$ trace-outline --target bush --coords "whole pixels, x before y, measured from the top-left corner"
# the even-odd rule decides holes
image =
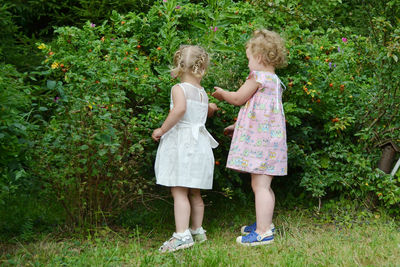
[[[284,106],[287,118],[289,151],[289,180],[300,184],[315,197],[321,198],[328,193],[345,193],[358,198],[372,197],[381,199],[390,206],[398,202],[398,182],[379,173],[374,168],[380,153],[372,143],[365,142],[374,132],[364,118],[374,113],[369,102],[379,96],[378,92],[371,92],[372,87],[382,85],[381,80],[370,78],[375,66],[386,66],[385,62],[395,62],[399,51],[395,43],[398,34],[393,30],[390,45],[377,47],[375,39],[354,34],[351,29],[338,25],[316,23],[316,16],[309,20],[301,16],[302,9],[295,9],[296,5],[289,6],[270,4],[267,12],[254,3],[223,1],[210,1],[207,5],[170,0],[155,3],[147,13],[129,13],[123,16],[114,11],[109,20],[102,23],[87,22],[83,27],[61,27],[56,30],[56,39],[48,44],[37,44],[45,56],[43,63],[44,70],[38,73],[38,79],[43,80],[37,102],[40,106],[37,111],[43,118],[43,134],[39,135],[36,153],[37,164],[35,171],[46,183],[48,191],[56,193],[73,223],[98,223],[111,218],[138,197],[152,193],[154,181],[153,164],[157,146],[150,138],[151,131],[159,126],[168,113],[170,88],[176,81],[170,77],[169,68],[173,54],[180,44],[199,44],[212,54],[212,64],[202,84],[210,94],[214,85],[234,90],[238,88],[248,74],[244,45],[255,28],[263,27],[283,32],[289,51],[289,67],[277,73],[288,87],[284,94]],[[206,126],[221,144],[216,151],[215,188],[240,196],[242,179],[238,174],[224,168],[230,140],[222,134],[223,127],[233,122],[239,108],[219,103],[222,110]],[[396,82],[385,81],[390,85],[384,88],[385,96],[396,94]],[[395,129],[398,124],[398,114],[392,113],[387,118]],[[380,71],[388,78],[390,71],[399,69],[393,65]],[[393,107],[399,104],[397,99],[387,97]],[[364,56],[372,53],[379,58],[379,62]],[[387,132],[393,140],[398,133]],[[293,19],[294,8],[298,19]]]
[[[12,14],[10,11],[10,6],[6,5],[2,5],[1,7],[0,5],[0,26],[2,30],[0,34],[0,58],[2,62],[9,56],[10,51],[12,55],[15,51],[13,48],[15,44],[14,35],[17,32],[18,28],[13,22],[12,18]]]
[[[38,45],[48,56],[48,70],[41,73],[46,76],[46,96],[41,99],[43,115],[46,119],[44,134],[38,144],[37,156],[38,164],[37,172],[46,182],[49,190],[55,192],[66,210],[70,222],[80,224],[94,224],[108,219],[131,203],[139,195],[143,195],[143,189],[154,182],[140,174],[141,166],[150,164],[151,160],[143,154],[143,148],[149,141],[149,134],[151,126],[143,117],[148,110],[143,104],[144,96],[151,96],[156,89],[148,86],[144,83],[150,71],[150,67],[146,57],[140,54],[137,41],[133,39],[128,40],[117,36],[113,37],[107,34],[111,28],[105,24],[99,26],[89,23],[83,29],[73,28],[60,28],[56,31],[59,35],[53,47],[42,44]],[[140,84],[144,84],[136,91],[137,95],[126,95]],[[138,114],[136,118],[131,115]]]
[[[16,71],[13,66],[0,63],[0,133],[0,204],[3,205],[9,200],[15,197],[15,193],[20,189],[30,185],[28,169],[29,169],[31,158],[31,153],[30,149],[32,148],[31,133],[35,128],[33,124],[29,123],[30,109],[31,101],[29,97],[30,93],[30,89],[23,84],[23,75]]]
[[[113,9],[122,13],[126,13],[132,10],[140,10],[146,13],[155,0],[146,0],[142,1],[134,0],[111,1],[89,0],[73,0],[61,1],[54,0],[42,1],[38,0],[28,1],[17,1],[3,0],[3,8],[7,7],[9,14],[13,16],[13,21],[26,36],[33,37],[30,35],[45,37],[49,37],[53,32],[53,27],[58,26],[75,25],[80,26],[88,20],[91,20],[97,23],[109,18]]]

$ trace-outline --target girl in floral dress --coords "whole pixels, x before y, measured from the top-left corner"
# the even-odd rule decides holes
[[[237,242],[242,245],[251,246],[268,244],[274,241],[274,226],[272,222],[275,200],[274,192],[271,188],[271,182],[274,176],[283,176],[287,174],[287,151],[285,119],[282,102],[282,92],[281,81],[275,73],[275,68],[286,66],[286,51],[283,39],[277,33],[266,30],[256,30],[246,45],[246,51],[250,73],[245,83],[235,92],[227,91],[215,86],[214,97],[220,100],[224,100],[231,104],[239,106],[243,105],[239,113],[236,124],[230,126],[225,129],[226,134],[233,131],[233,137],[227,161],[227,167],[238,171],[250,173],[252,189],[255,195],[256,223],[242,227],[242,236],[237,237]]]

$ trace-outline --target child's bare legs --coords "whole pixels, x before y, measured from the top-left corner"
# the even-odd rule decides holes
[[[182,233],[188,229],[189,227],[189,220],[190,216],[191,208],[188,196],[189,188],[181,187],[172,187],[171,190],[172,195],[174,199],[174,212],[176,228],[176,232],[178,233]]]
[[[273,192],[270,186],[273,176],[267,175],[255,174],[251,174],[252,180],[251,182],[253,191],[255,195],[255,199],[256,217],[257,227],[256,232],[259,234],[264,234],[265,232],[270,230],[270,226],[272,222],[273,213],[274,209],[275,201],[275,197]]]
[[[270,190],[273,200],[273,208],[275,205],[275,195],[271,187],[270,186]],[[272,218],[271,219],[272,221]]]
[[[171,187],[171,192],[174,199],[174,214],[176,227],[176,231],[170,239],[164,243],[159,249],[160,253],[170,252],[178,250],[187,248],[193,246],[194,242],[191,234],[189,228],[190,209],[191,210],[188,194],[190,188],[182,187]]]
[[[204,203],[200,193],[200,189],[195,189],[191,188],[189,191],[189,195],[191,210],[191,224],[192,222],[191,228],[194,230],[202,226],[202,223],[204,215]]]

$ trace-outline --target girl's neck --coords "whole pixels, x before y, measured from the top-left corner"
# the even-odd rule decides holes
[[[197,87],[202,87],[200,83],[201,83],[202,78],[201,77],[197,77],[190,73],[185,73],[180,77],[180,81],[182,82],[186,82],[191,84]]]
[[[274,67],[270,65],[267,66],[263,65],[260,69],[260,71],[274,73],[275,75],[275,67]]]

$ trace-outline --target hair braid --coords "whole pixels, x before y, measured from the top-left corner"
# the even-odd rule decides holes
[[[171,75],[175,77],[179,77],[186,72],[190,72],[196,76],[203,76],[207,67],[209,63],[209,58],[207,52],[202,48],[198,46],[186,45],[182,45],[179,49],[174,56],[174,64],[175,68],[171,70]]]

